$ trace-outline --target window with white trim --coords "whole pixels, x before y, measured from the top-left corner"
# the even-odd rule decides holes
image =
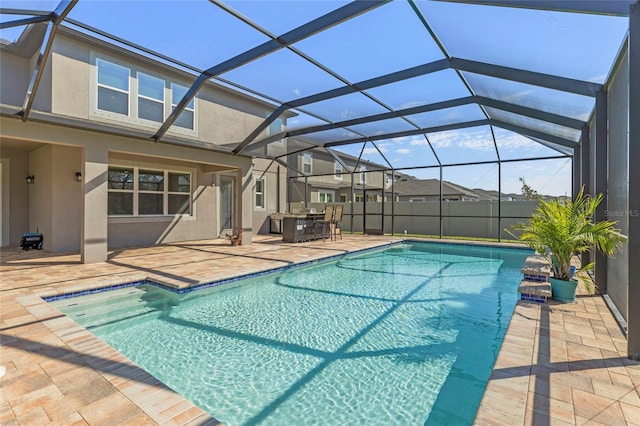
[[[363,183],[364,185],[366,178],[366,166],[361,166],[360,169],[360,183]]]
[[[187,129],[194,130],[195,106],[195,98],[194,96],[172,125]],[[175,83],[171,83],[172,101],[172,110],[174,109],[187,92],[188,88]]]
[[[331,192],[319,191],[319,202],[322,203],[332,203],[333,201],[333,192]]]
[[[96,59],[97,75],[97,109],[126,116],[129,116],[129,97],[130,87],[129,78],[130,72],[129,68],[101,59]]]
[[[268,130],[268,136],[274,135],[279,133],[283,131],[283,121],[281,118],[277,118],[269,125]],[[274,142],[272,143],[282,144],[284,140],[285,139],[281,139]]]
[[[335,160],[334,169],[334,178],[337,180],[342,180],[342,165],[340,162],[336,161]]]
[[[164,97],[165,81],[161,79],[141,72],[137,72],[138,94],[138,102],[137,109],[139,118],[160,123],[164,122]]]
[[[312,173],[312,157],[311,153],[303,153],[302,159],[303,173],[308,174]]]
[[[255,210],[264,210],[266,206],[265,203],[265,181],[263,178],[255,179]]]
[[[191,173],[161,170],[130,168],[113,166],[108,168],[108,216],[162,216],[180,214],[191,215]]]

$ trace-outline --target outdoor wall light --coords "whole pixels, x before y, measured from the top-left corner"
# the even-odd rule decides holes
[[[77,181],[81,182],[82,180],[82,176],[81,172],[76,172],[75,175]]]
[[[34,175],[30,175],[26,177],[26,183],[29,184],[33,184],[35,180],[35,176]]]

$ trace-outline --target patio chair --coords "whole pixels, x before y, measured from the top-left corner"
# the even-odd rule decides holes
[[[342,241],[341,222],[343,214],[343,205],[336,205],[331,226],[333,228],[332,233],[333,239],[337,240],[338,230]]]
[[[324,215],[321,219],[316,220],[314,224],[314,233],[317,235],[321,235],[322,239],[325,240],[327,236],[331,237],[331,225],[334,218],[334,205],[326,205]]]

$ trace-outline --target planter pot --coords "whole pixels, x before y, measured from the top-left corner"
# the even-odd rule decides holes
[[[553,278],[549,278],[552,290],[552,295],[553,299],[562,302],[566,303],[570,303],[575,301],[575,296],[578,282],[575,280],[566,281]]]

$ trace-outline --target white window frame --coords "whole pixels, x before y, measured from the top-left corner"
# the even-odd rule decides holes
[[[267,136],[271,136],[271,135],[279,133],[283,131],[285,126],[283,121],[282,118],[276,118],[268,127]],[[281,145],[284,143],[284,138],[273,142],[271,143]]]
[[[114,61],[101,57],[95,57],[95,92],[94,106],[95,110],[98,114],[119,119],[130,118],[132,110],[131,101],[132,97],[131,68],[128,67]],[[99,62],[104,62],[117,67],[125,69],[128,71],[127,86],[127,90],[125,90],[110,86],[99,82]],[[118,113],[113,111],[105,110],[99,108],[99,89],[100,87],[117,92],[127,94],[127,114]]]
[[[255,177],[254,190],[254,209],[257,211],[262,211],[266,210],[266,180],[264,177],[260,178],[261,177]],[[262,205],[258,204],[257,200],[259,193],[262,197]],[[262,191],[258,193],[258,182],[262,182]]]
[[[166,118],[166,100],[165,91],[166,81],[162,79],[145,72],[140,71],[136,71],[136,105],[136,115],[138,119],[156,125],[161,124]],[[142,99],[153,102],[158,103],[162,105],[162,121],[159,122],[140,117],[139,109],[139,100]],[[140,75],[143,75],[159,82],[162,82],[163,87],[161,100],[140,94]]]
[[[171,217],[184,217],[189,218],[194,216],[193,181],[194,174],[189,171],[181,170],[165,169],[163,170],[153,165],[139,167],[137,166],[132,167],[127,165],[115,164],[109,164],[108,169],[114,168],[132,170],[133,174],[133,190],[108,189],[108,192],[118,192],[131,193],[133,197],[132,215],[116,215],[108,214],[108,218],[129,218],[133,217],[138,218]],[[163,197],[163,210],[162,214],[139,214],[139,194],[156,194],[161,193]],[[163,191],[139,190],[139,175],[140,170],[162,172],[163,174]],[[188,195],[189,201],[189,205],[188,212],[184,213],[168,214],[169,202],[169,195]],[[189,175],[189,192],[169,191],[169,173]]]
[[[366,166],[361,166],[360,169],[360,183],[364,184],[366,180],[366,174],[365,172],[367,171]]]
[[[302,156],[302,172],[306,174],[310,174],[314,171],[312,166],[313,162],[313,157],[311,153],[303,153]],[[305,166],[308,165],[309,167],[309,172],[305,171]],[[306,161],[308,158],[308,162]]]
[[[343,169],[341,163],[337,161],[335,161],[334,166],[334,179],[337,180],[342,180]]]
[[[318,197],[319,203],[331,203],[335,202],[334,197],[335,199],[335,195],[334,191],[325,191],[319,190],[318,193]],[[328,195],[332,199],[328,200],[326,199]]]
[[[157,100],[139,94],[139,82],[138,75],[142,74],[164,81],[163,100],[163,122],[167,118],[174,105],[172,101],[173,88],[177,86],[186,91],[188,87],[178,82],[154,72],[148,68],[139,67],[92,50],[89,55],[92,65],[89,80],[90,85],[89,98],[89,112],[90,118],[100,121],[115,121],[120,123],[152,129],[157,129],[161,123],[139,117],[138,108],[138,98]],[[127,69],[129,73],[127,92],[107,85],[98,83],[99,77],[99,65],[101,61]],[[98,108],[98,95],[99,87],[127,94],[127,115]],[[191,129],[173,125],[168,129],[168,133],[197,136],[198,132],[198,108],[199,99],[197,95],[192,100],[193,106],[185,109],[193,114],[193,121]]]
[[[178,126],[174,123],[171,128],[176,131],[181,132],[195,132],[196,128],[196,99],[195,95],[191,102],[193,102],[193,107],[186,106],[181,114],[185,111],[189,111],[192,112],[193,116],[192,128],[189,128]],[[171,82],[170,85],[171,94],[170,98],[171,104],[170,110],[172,111],[178,105],[173,103],[173,99],[174,87],[178,87],[187,91],[190,89],[187,87],[175,82]]]

